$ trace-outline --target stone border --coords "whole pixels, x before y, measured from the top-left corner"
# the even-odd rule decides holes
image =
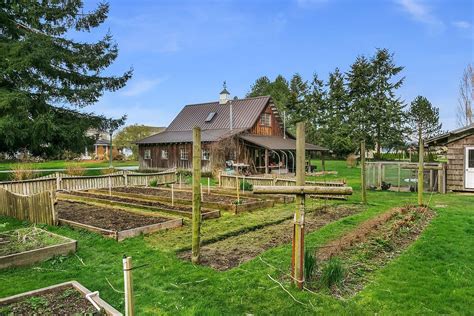
[[[58,244],[36,249],[26,251],[14,254],[4,256],[0,256],[0,269],[16,266],[30,265],[41,261],[45,261],[57,255],[65,255],[76,252],[77,246],[77,241],[39,228],[35,228],[41,230],[51,235],[64,239],[65,242]]]
[[[115,239],[115,240],[120,242],[127,238],[130,238],[138,236],[142,234],[149,234],[158,231],[168,229],[175,228],[183,226],[183,218],[177,219],[170,219],[165,222],[148,225],[121,231],[117,231],[105,229],[98,227],[78,222],[63,219],[59,219],[59,224],[87,230],[98,233],[106,237]],[[124,211],[131,213],[138,213],[145,216],[156,217],[156,215],[130,211],[122,209]]]
[[[76,281],[70,281],[43,288],[19,294],[4,298],[0,298],[0,304],[9,304],[14,303],[23,299],[28,296],[39,295],[46,291],[53,289],[65,287],[64,288],[71,286],[80,292],[84,296],[92,292]],[[94,302],[100,307],[103,308],[107,315],[114,316],[123,316],[123,314],[118,311],[98,296],[96,295],[91,297]]]
[[[103,194],[104,198],[97,198],[75,195],[70,195],[65,193],[61,193],[58,198],[65,201],[88,203],[89,202],[96,205],[101,204],[107,206],[113,206],[138,209],[147,210],[160,213],[167,213],[175,215],[184,216],[190,218],[192,217],[192,212],[187,212],[179,210],[173,209],[171,205],[168,206],[171,208],[163,208],[139,204],[126,202],[107,200],[108,195],[104,195]],[[221,215],[219,210],[209,209],[205,209],[207,212],[201,214],[201,219],[204,220],[208,219],[219,218]]]

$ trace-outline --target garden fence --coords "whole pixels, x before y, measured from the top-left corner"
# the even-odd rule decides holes
[[[117,172],[106,175],[94,176],[72,176],[62,173],[57,173],[34,179],[28,180],[0,182],[0,187],[16,194],[29,195],[35,194],[47,191],[72,190],[78,190],[97,189],[113,187],[143,185],[148,185],[152,180],[156,180],[158,184],[166,184],[176,182],[176,170],[154,173],[139,173],[124,171]]]
[[[400,162],[391,162],[385,161],[383,162],[367,162],[366,167],[367,187],[370,189],[388,189],[398,191],[413,191],[417,189],[418,175],[418,163]],[[432,192],[446,193],[446,165],[443,163],[425,163],[423,179],[425,191]]]
[[[0,187],[0,214],[16,218],[20,220],[26,220],[36,224],[40,224],[57,225],[57,215],[54,208],[53,194],[52,191],[46,191],[28,196],[13,193]]]
[[[219,177],[219,186],[226,188],[237,188],[237,178],[240,184],[245,181],[255,186],[294,186],[296,183],[296,179],[288,177],[283,178],[281,177],[269,177],[261,176],[263,177],[253,176],[243,176],[229,175],[221,174]],[[306,181],[306,185],[329,186],[346,186],[345,181],[339,180],[335,180],[333,181]]]

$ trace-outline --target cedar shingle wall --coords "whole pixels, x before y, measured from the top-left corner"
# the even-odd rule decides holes
[[[259,115],[257,120],[253,127],[250,130],[250,134],[269,136],[283,136],[283,132],[279,122],[272,110],[270,104],[269,104],[262,113],[266,113],[271,115],[271,125],[270,127],[266,126],[262,126],[260,123],[260,115]]]
[[[460,190],[464,190],[465,164],[465,146],[474,146],[474,135],[471,135],[459,140],[453,142],[447,145],[448,149],[447,158],[448,158],[447,171],[447,191]]]

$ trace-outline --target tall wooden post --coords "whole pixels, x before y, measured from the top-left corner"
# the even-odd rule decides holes
[[[128,316],[133,316],[134,314],[133,290],[132,273],[132,266],[131,257],[128,257],[124,255],[123,260],[124,283],[125,303],[125,315]]]
[[[325,154],[323,150],[321,153],[321,168],[323,172],[326,170],[325,165]]]
[[[424,169],[423,171],[424,163],[424,146],[421,131],[420,129],[419,136],[419,155],[418,176],[418,205],[421,206],[423,205],[423,177]]]
[[[367,187],[366,170],[365,153],[366,155],[365,141],[364,139],[361,143],[360,147],[361,167],[361,187],[362,199],[362,203],[367,204],[367,191],[366,193]]]
[[[201,129],[198,127],[193,127],[193,156],[192,197],[192,262],[196,264],[200,262],[200,239],[201,217]]]
[[[294,217],[294,229],[293,252],[292,257],[294,258],[293,262],[292,273],[295,283],[299,288],[303,288],[304,277],[303,273],[304,269],[304,228],[305,206],[305,194],[296,194],[296,207]],[[296,126],[296,186],[305,186],[305,126],[303,122],[299,122]]]

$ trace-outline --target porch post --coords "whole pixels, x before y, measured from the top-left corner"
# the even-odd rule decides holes
[[[268,169],[269,161],[269,156],[268,149],[265,149],[265,174],[268,174],[269,172],[269,167]]]

